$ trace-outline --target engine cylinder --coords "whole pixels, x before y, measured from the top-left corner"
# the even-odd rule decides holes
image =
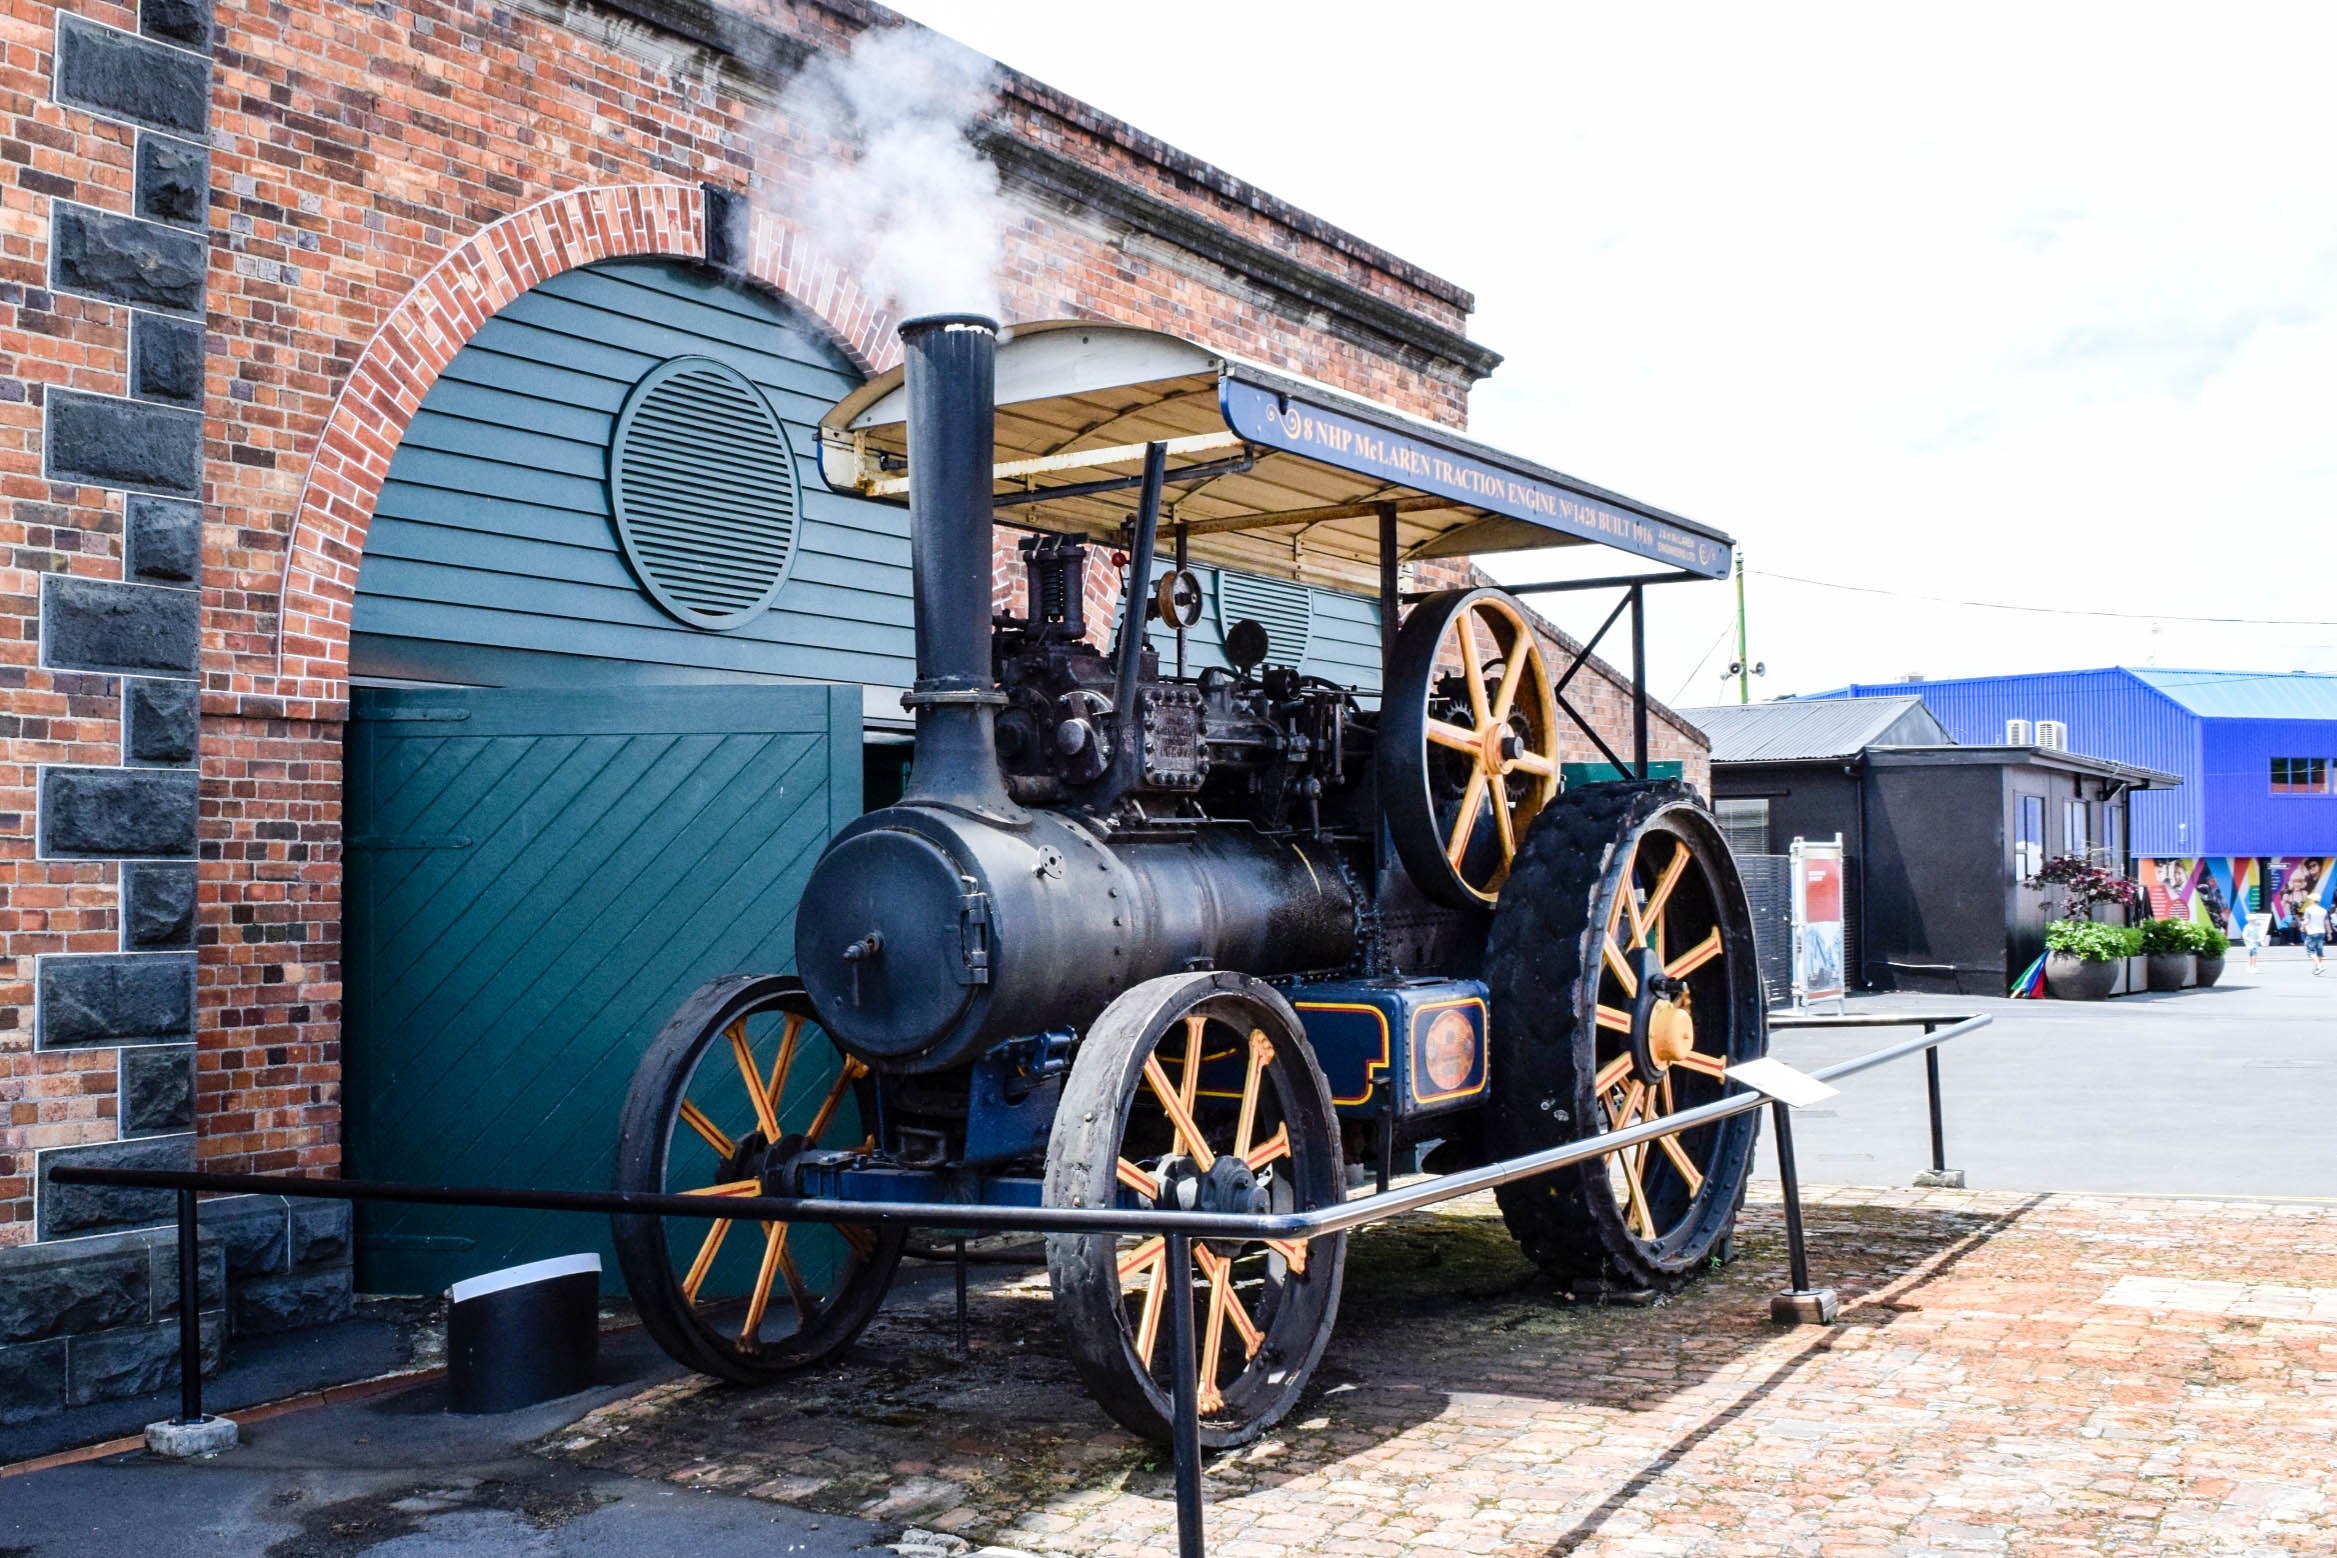
[[[845,1049],[882,1071],[923,1072],[963,1064],[1000,1040],[1087,1022],[1119,992],[1142,980],[1196,966],[1226,967],[1261,976],[1344,967],[1357,945],[1357,904],[1333,846],[1269,837],[1244,824],[1208,824],[1183,837],[1108,842],[1072,814],[1035,811],[1021,824],[1000,825],[957,809],[904,803],[860,818],[830,845],[807,884],[796,928],[797,967],[825,1027]]]

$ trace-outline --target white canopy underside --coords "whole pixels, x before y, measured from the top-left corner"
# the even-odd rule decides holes
[[[1164,556],[1182,524],[1192,561],[1361,592],[1377,588],[1380,513],[1394,506],[1400,560],[1604,542],[1631,553],[1717,577],[1726,571],[1730,542],[1721,534],[1471,442],[1446,428],[1156,332],[1072,321],[1018,326],[998,349],[995,495],[1071,488],[1140,473],[1147,442],[1171,443],[1161,525]],[[841,402],[822,423],[822,467],[829,485],[839,490],[901,502],[915,473],[906,469],[904,374],[896,367]],[[1105,493],[1062,496],[1000,508],[999,521],[1118,542],[1135,509],[1138,490],[1132,485]],[[1495,495],[1481,504],[1454,496],[1464,482]],[[1246,463],[1185,483],[1179,470]]]

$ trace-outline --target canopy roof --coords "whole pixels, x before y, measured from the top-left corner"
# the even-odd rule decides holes
[[[1379,513],[1393,505],[1402,560],[1598,543],[1711,578],[1729,573],[1732,541],[1715,530],[1486,446],[1424,420],[1158,332],[1078,320],[1016,326],[997,357],[996,492],[1003,520],[1117,541],[1138,500],[1134,484],[1148,441],[1169,442],[1169,484],[1163,502],[1164,547],[1173,523],[1185,526],[1192,560],[1349,589],[1371,590],[1377,579]],[[839,491],[902,501],[915,474],[906,469],[904,369],[896,367],[840,402],[821,424],[823,475]]]

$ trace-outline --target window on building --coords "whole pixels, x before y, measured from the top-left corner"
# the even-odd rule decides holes
[[[2108,869],[2122,874],[2125,870],[2124,824],[2126,813],[2126,802],[2122,799],[2104,803],[2102,814],[2103,834],[2103,852]]]
[[[1718,820],[1729,848],[1736,855],[1757,855],[1769,853],[1769,801],[1765,798],[1720,798],[1715,803]]]
[[[2045,802],[2042,796],[2024,795],[2019,797],[2013,863],[2016,876],[2024,880],[2034,876],[2042,867],[2044,860]]]
[[[2073,798],[2064,800],[2063,852],[2082,856],[2088,854],[2092,842],[2088,801]]]
[[[2326,794],[2330,792],[2330,761],[2325,758],[2276,758],[2270,761],[2270,788],[2272,794]]]

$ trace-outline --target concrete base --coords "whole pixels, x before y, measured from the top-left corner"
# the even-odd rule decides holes
[[[150,1424],[145,1428],[145,1441],[149,1452],[166,1457],[185,1458],[213,1455],[234,1447],[240,1441],[236,1422],[224,1416],[209,1415],[190,1423],[168,1419]]]
[[[1830,1287],[1803,1291],[1784,1291],[1773,1296],[1770,1305],[1772,1322],[1785,1325],[1831,1325],[1839,1313],[1839,1301],[1835,1290]]]
[[[1917,1188],[1967,1188],[1965,1172],[1959,1169],[1928,1170],[1919,1171],[1913,1178],[1912,1185]]]

